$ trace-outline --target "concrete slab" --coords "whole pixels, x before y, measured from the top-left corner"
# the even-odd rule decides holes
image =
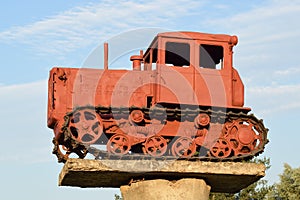
[[[196,161],[174,160],[160,161],[162,160],[98,160],[76,159],[68,159],[63,168],[59,176],[59,185],[62,186],[89,187],[109,187],[118,188],[123,185],[128,185],[131,181],[163,179],[172,181],[173,180],[179,180],[185,178],[190,178],[203,179],[211,188],[211,192],[222,192],[235,193],[263,177],[265,174],[265,167],[263,164],[236,162],[218,162]]]

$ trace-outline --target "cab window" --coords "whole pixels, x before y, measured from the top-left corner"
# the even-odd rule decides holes
[[[165,58],[165,64],[169,66],[185,67],[190,66],[190,45],[187,43],[168,42],[166,43]]]
[[[157,43],[153,48],[152,47],[146,55],[145,54],[144,61],[144,70],[152,70],[154,68],[155,70],[157,59],[157,55],[158,53],[157,48],[158,50]]]
[[[223,48],[222,46],[218,46],[212,45],[201,44],[199,48],[200,56],[199,55],[200,61],[200,67],[204,68],[215,69],[222,69],[224,55],[223,54]]]

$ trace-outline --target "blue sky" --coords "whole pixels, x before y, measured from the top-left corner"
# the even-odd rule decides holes
[[[2,195],[4,199],[55,199],[71,198],[75,200],[84,198],[113,199],[113,194],[119,193],[117,189],[86,189],[62,187],[57,186],[58,175],[62,167],[51,153],[53,132],[46,127],[47,87],[48,72],[54,66],[64,66],[81,67],[92,52],[105,41],[111,41],[116,36],[136,29],[149,28],[206,32],[232,34],[239,35],[239,45],[235,48],[234,63],[240,74],[246,87],[246,104],[259,118],[263,118],[266,125],[270,130],[269,135],[270,141],[263,156],[271,157],[272,168],[268,172],[266,178],[272,183],[278,180],[278,174],[282,172],[284,161],[294,167],[300,167],[300,160],[298,147],[300,139],[299,126],[300,112],[300,66],[299,45],[300,27],[298,21],[300,17],[300,2],[295,0],[286,2],[278,0],[229,1],[221,0],[213,1],[205,0],[199,1],[183,0],[175,1],[171,0],[159,1],[85,1],[81,0],[23,1],[11,1],[1,2],[0,11],[0,52],[1,58],[0,89],[0,106],[1,144],[0,165]],[[119,66],[124,68],[129,66]]]

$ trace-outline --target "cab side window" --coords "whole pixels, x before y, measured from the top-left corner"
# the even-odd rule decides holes
[[[185,67],[190,66],[190,45],[187,43],[168,42],[166,43],[165,58],[165,64],[169,66]]]
[[[215,69],[222,69],[224,55],[223,54],[223,47],[221,46],[209,45],[201,44],[199,47],[200,57],[199,55],[200,61],[200,67],[204,68]]]
[[[149,50],[149,52],[145,55],[144,60],[144,70],[152,70],[154,68],[155,70],[157,59],[158,50],[157,45],[155,46]]]

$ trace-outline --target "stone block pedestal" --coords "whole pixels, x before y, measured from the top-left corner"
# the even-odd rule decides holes
[[[123,200],[196,200],[208,200],[210,191],[210,186],[206,185],[205,181],[200,179],[187,178],[185,179],[181,179],[177,181],[170,181],[162,179],[151,180],[145,181],[141,181],[133,183],[129,186],[121,186],[120,189],[122,194]]]

